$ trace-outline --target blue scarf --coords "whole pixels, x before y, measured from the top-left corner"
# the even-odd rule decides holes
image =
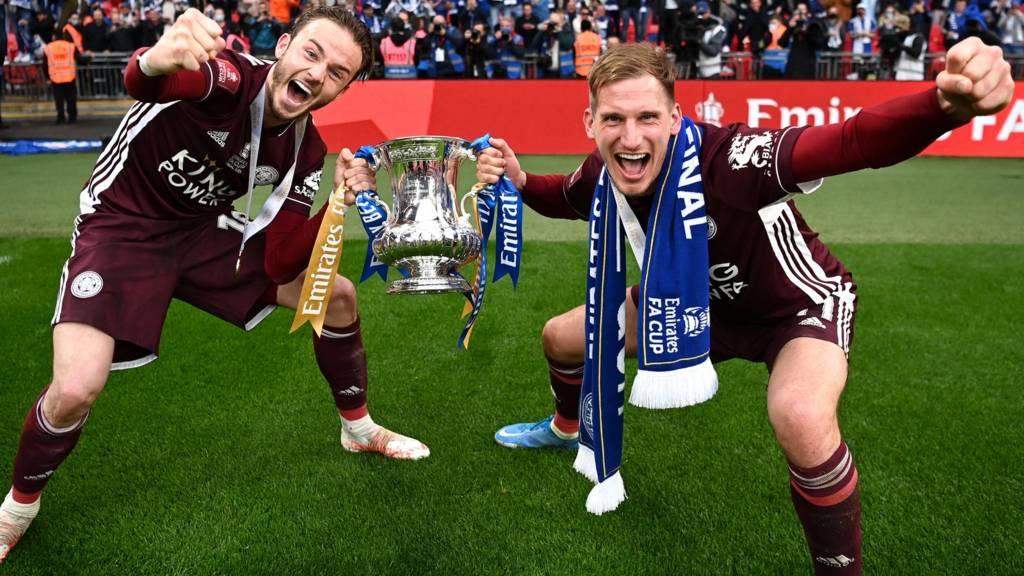
[[[710,399],[717,390],[717,378],[709,357],[710,350],[707,222],[699,162],[701,133],[691,119],[685,118],[682,133],[669,139],[666,159],[657,179],[647,228],[648,240],[636,226],[633,249],[642,254],[637,323],[639,369],[629,402],[646,408],[666,408],[688,406]],[[597,515],[615,509],[626,497],[620,470],[623,438],[626,280],[625,243],[622,221],[629,222],[630,214],[622,214],[607,169],[603,170],[595,192],[589,222],[590,256],[587,281],[584,377],[580,400],[580,446],[574,467],[597,484],[587,498],[587,510]]]

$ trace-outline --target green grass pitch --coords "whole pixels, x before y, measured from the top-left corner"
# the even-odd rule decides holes
[[[616,512],[595,518],[583,508],[589,483],[572,471],[569,452],[509,452],[491,440],[499,425],[545,416],[552,408],[538,334],[547,318],[580,303],[584,284],[584,223],[547,221],[529,212],[521,287],[514,292],[507,280],[491,287],[469,352],[453,348],[461,326],[459,296],[388,297],[378,279],[360,286],[359,297],[369,361],[371,409],[377,421],[423,440],[433,449],[429,460],[410,463],[345,453],[338,444],[338,419],[313,357],[308,333],[289,335],[290,314],[279,310],[250,335],[177,302],[170,310],[158,363],[111,376],[76,450],[48,487],[40,516],[0,573],[14,574],[807,574],[810,570],[801,531],[789,499],[784,458],[776,446],[765,413],[765,368],[735,360],[718,366],[723,386],[714,400],[691,409],[657,412],[628,407],[623,474],[630,497]],[[860,288],[849,381],[841,407],[842,428],[860,467],[866,572],[876,574],[1024,574],[1024,343],[1024,171],[1020,161],[925,158],[893,168],[828,179],[823,190],[797,203],[810,222],[853,271]],[[50,319],[78,197],[96,155],[0,158],[0,367],[0,477],[6,490],[24,412],[51,375]],[[345,275],[357,277],[366,244],[353,218],[342,264]],[[579,161],[574,157],[527,157],[523,163],[534,171],[568,171]]]

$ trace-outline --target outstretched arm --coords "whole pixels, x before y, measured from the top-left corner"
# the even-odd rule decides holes
[[[841,124],[810,127],[802,132],[794,147],[792,165],[794,177],[799,182],[808,182],[824,177],[867,168],[878,168],[895,164],[915,156],[946,132],[966,123],[975,116],[994,114],[1006,107],[1012,99],[1014,88],[1009,65],[1003,58],[1001,48],[986,45],[972,36],[948,50],[946,69],[936,78],[936,88],[868,107]]]

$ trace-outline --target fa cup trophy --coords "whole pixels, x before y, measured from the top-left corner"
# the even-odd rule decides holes
[[[474,159],[469,142],[458,138],[425,136],[394,139],[375,146],[369,163],[377,172],[382,166],[389,175],[393,196],[392,208],[375,198],[387,216],[383,228],[372,242],[373,255],[381,262],[404,270],[408,277],[391,282],[387,289],[388,293],[419,293],[468,292],[471,288],[466,280],[453,272],[458,268],[476,259],[481,252],[481,238],[466,209],[465,199],[475,197],[475,192],[465,193],[460,204],[456,188],[459,166],[465,159]]]

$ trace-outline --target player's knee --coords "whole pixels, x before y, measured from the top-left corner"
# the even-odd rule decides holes
[[[814,398],[796,396],[787,398],[778,398],[769,403],[769,418],[779,441],[787,451],[791,448],[798,448],[805,444],[812,444],[828,436],[828,432],[836,425],[836,414],[835,407]]]
[[[547,357],[553,360],[564,362],[570,362],[575,360],[572,348],[572,339],[568,324],[563,316],[557,316],[547,321],[542,331],[542,339],[544,352]]]
[[[44,406],[46,418],[55,426],[63,427],[74,423],[87,413],[98,397],[103,388],[104,380],[101,376],[85,374],[66,375],[59,378],[55,377],[46,395]]]
[[[328,320],[332,325],[347,324],[353,322],[357,314],[357,309],[356,290],[354,284],[348,279],[339,275],[335,279],[328,309]]]

